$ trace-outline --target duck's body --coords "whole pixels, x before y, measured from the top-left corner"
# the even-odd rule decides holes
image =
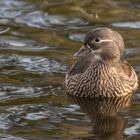
[[[96,32],[96,36],[99,36],[103,38],[102,42],[98,43],[94,43],[92,47],[86,46],[89,48],[84,48],[85,49],[89,49],[87,53],[82,47],[82,51],[81,53],[81,49],[77,52],[80,53],[81,57],[71,68],[68,72],[66,76],[66,87],[68,91],[68,92],[71,96],[82,97],[97,97],[101,96],[106,97],[111,97],[124,96],[130,94],[137,89],[138,85],[138,79],[136,74],[133,68],[129,65],[127,61],[124,57],[122,52],[124,46],[120,46],[124,44],[122,43],[124,42],[118,43],[110,39],[104,39],[105,34],[104,36],[100,36],[101,33],[103,34],[105,31],[115,33],[116,36],[120,37],[119,33],[114,32],[110,29],[106,28],[98,28],[92,31],[93,38],[89,35],[92,33],[91,32],[88,34],[85,43],[88,39],[89,43],[94,38],[94,32]],[[98,48],[96,48],[96,45],[98,45]]]
[[[135,73],[135,72],[131,66],[129,66],[126,60],[121,60],[120,62],[116,63],[112,63],[110,64],[101,60],[96,60],[95,56],[93,56],[93,62],[86,60],[86,59],[81,62],[83,66],[83,68],[80,64],[79,60],[70,70],[67,75],[66,83],[68,92],[70,95],[80,97],[95,97],[102,96],[107,97],[124,96],[128,94],[131,94],[137,87],[138,86],[137,81],[137,77]],[[86,65],[86,70],[85,68]]]

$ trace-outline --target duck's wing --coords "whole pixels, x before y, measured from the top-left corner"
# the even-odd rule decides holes
[[[85,57],[83,57],[79,60],[73,65],[72,66],[68,72],[68,75],[73,76],[75,75],[84,73],[87,69],[94,61],[94,56],[93,55],[89,55]]]
[[[119,75],[122,80],[126,81],[126,84],[130,85],[128,86],[131,87],[133,92],[134,91],[138,88],[138,78],[136,73],[132,66],[130,66],[127,60],[123,57],[119,63],[118,67],[117,68]]]
[[[71,87],[69,86],[73,85],[71,86],[76,85],[76,83],[77,83],[79,79],[82,75],[93,62],[93,58],[94,59],[92,55],[84,57],[83,57],[79,60],[73,65],[71,67],[67,73],[66,75],[65,82],[66,87]]]

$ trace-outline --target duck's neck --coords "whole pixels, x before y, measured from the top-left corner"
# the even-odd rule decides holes
[[[106,54],[104,54],[100,52],[95,53],[93,54],[94,56],[94,60],[96,61],[100,61],[108,65],[110,64],[114,64],[118,62],[119,62],[119,58],[117,58],[112,55],[113,56]]]

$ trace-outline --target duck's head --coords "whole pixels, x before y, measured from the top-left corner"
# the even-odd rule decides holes
[[[108,28],[103,27],[101,28],[97,28],[90,31],[85,37],[84,42],[82,46],[74,55],[74,56],[79,57],[88,56],[86,55],[92,54],[99,57],[104,60],[106,59],[115,60],[119,60],[123,54],[124,50],[124,43],[123,39],[120,34],[115,31],[112,30]]]

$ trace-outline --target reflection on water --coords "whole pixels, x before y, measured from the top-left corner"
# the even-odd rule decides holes
[[[93,136],[85,138],[80,138],[80,140],[94,139],[99,140],[123,140],[123,132],[126,126],[127,122],[128,121],[121,116],[117,114],[119,112],[129,107],[130,105],[130,101],[131,97],[129,96],[125,96],[125,97],[107,98],[86,98],[70,97],[70,99],[80,106],[83,110],[86,114],[87,113],[91,121],[92,130],[91,132]]]
[[[73,53],[80,47],[86,33],[93,28],[101,26],[106,26],[114,29],[120,33],[124,38],[127,47],[125,51],[126,55],[129,59],[130,63],[135,67],[139,76],[140,73],[140,48],[139,50],[140,38],[139,33],[140,27],[139,23],[140,19],[140,4],[139,0],[127,0],[123,1],[117,0],[106,0],[102,1],[92,0],[40,0],[0,0],[0,139],[5,140],[71,140],[80,137],[89,137],[95,132],[94,128],[92,134],[90,131],[92,126],[86,114],[82,111],[78,105],[69,103],[64,88],[64,81],[65,73],[69,67],[74,61],[72,57]],[[133,96],[132,103],[132,107],[126,112],[122,112],[122,118],[119,116],[115,116],[115,110],[114,113],[114,119],[111,120],[117,123],[115,124],[121,123],[120,131],[115,130],[114,135],[123,132],[125,136],[124,137],[129,140],[135,140],[140,138],[140,115],[139,111],[140,101],[139,91]],[[126,118],[129,124],[125,127]],[[124,133],[123,131],[123,127],[125,128]]]

